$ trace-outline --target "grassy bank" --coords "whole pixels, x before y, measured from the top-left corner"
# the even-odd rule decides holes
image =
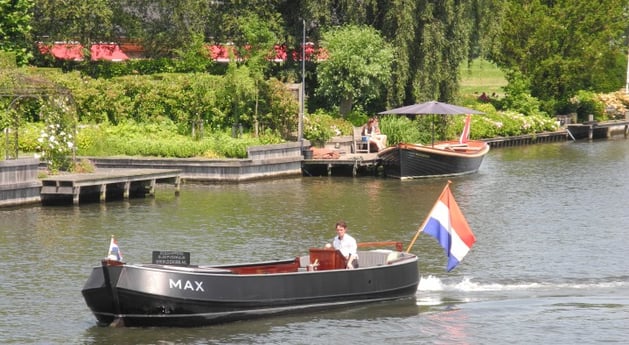
[[[488,95],[495,93],[500,97],[504,96],[504,92],[501,88],[507,85],[503,72],[490,62],[482,59],[476,59],[469,64],[466,62],[460,66],[460,76],[461,80],[460,87],[460,91],[462,95],[480,95],[483,91]]]

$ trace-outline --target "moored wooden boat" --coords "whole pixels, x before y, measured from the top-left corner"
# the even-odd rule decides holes
[[[462,144],[458,141],[452,141],[438,142],[433,145],[426,145],[403,143],[383,149],[378,154],[386,176],[395,178],[406,179],[451,176],[463,175],[477,172],[490,148],[485,141],[471,140]]]
[[[148,326],[176,326],[180,327],[208,325],[306,309],[312,309],[402,298],[416,295],[419,278],[417,256],[402,251],[401,243],[396,250],[360,250],[358,254],[360,267],[355,269],[345,269],[344,257],[334,249],[311,248],[308,255],[280,261],[204,266],[191,265],[143,264],[131,264],[109,259],[103,260],[101,265],[94,268],[82,291],[85,301],[101,325]]]

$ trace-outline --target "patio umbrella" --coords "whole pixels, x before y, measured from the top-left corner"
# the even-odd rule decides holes
[[[402,114],[413,115],[436,114],[483,114],[483,112],[464,107],[436,101],[431,101],[422,103],[401,107],[381,112],[378,114]]]
[[[468,114],[484,114],[484,113],[473,109],[436,101],[427,102],[396,108],[381,112],[378,114],[389,114],[412,115],[431,115],[438,114],[445,115]],[[434,147],[434,118],[433,116],[432,131],[432,143]]]

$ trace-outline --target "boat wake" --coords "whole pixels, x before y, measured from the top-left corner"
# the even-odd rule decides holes
[[[496,283],[486,283],[473,281],[471,277],[463,277],[461,281],[446,283],[437,277],[431,275],[426,277],[421,276],[417,291],[422,292],[452,291],[465,292],[501,291],[536,290],[556,290],[575,289],[618,288],[629,287],[629,277],[611,277],[607,278],[560,282],[530,282],[522,281],[518,282]]]
[[[520,281],[486,283],[474,281],[473,278],[465,277],[458,281],[447,282],[435,276],[421,276],[416,296],[416,304],[420,306],[430,306],[449,305],[453,303],[465,303],[482,301],[553,296],[582,296],[582,294],[607,296],[622,293],[629,287],[629,277],[613,277],[597,279],[577,279],[570,281],[554,282],[548,281],[544,282]]]

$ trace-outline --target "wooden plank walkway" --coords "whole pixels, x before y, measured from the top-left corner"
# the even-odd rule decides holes
[[[97,194],[101,202],[105,202],[108,196],[117,196],[121,195],[123,199],[128,199],[132,194],[154,195],[156,183],[173,183],[175,187],[175,193],[178,194],[180,190],[180,178],[181,170],[167,169],[100,169],[93,173],[58,175],[42,179],[41,196],[42,202],[72,197],[72,204],[78,205],[81,197]]]
[[[320,171],[324,171],[328,176],[332,176],[335,168],[342,167],[347,169],[351,169],[351,173],[354,177],[358,175],[359,171],[364,170],[368,170],[375,173],[380,163],[377,153],[366,153],[362,154],[358,153],[343,153],[336,159],[304,159],[302,162],[302,169],[305,175],[311,176],[316,175],[321,175]]]

